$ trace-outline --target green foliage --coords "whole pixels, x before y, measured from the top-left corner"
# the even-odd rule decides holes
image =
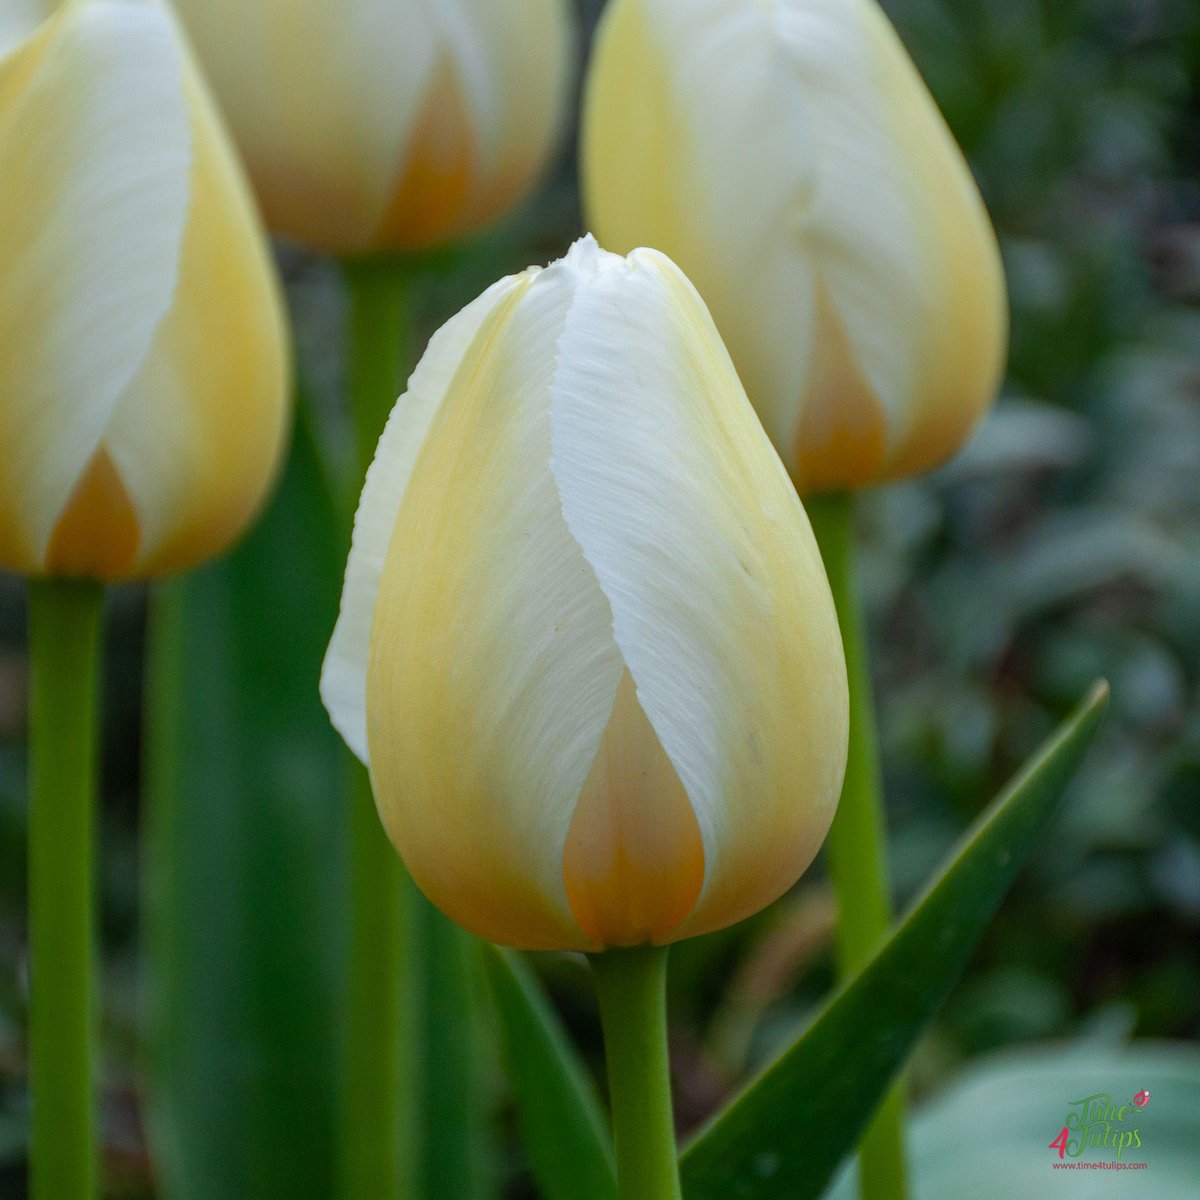
[[[1121,1048],[1087,1040],[1059,1047],[1017,1050],[983,1060],[963,1073],[918,1117],[911,1130],[912,1167],[918,1200],[956,1200],[969,1195],[974,1200],[1050,1200],[1116,1191],[1135,1200],[1193,1200],[1200,1171],[1200,1055],[1193,1045],[1144,1042]],[[1123,1154],[1123,1162],[1146,1162],[1146,1170],[1102,1171],[1054,1170],[1057,1154],[1048,1144],[1062,1127],[1072,1100],[1107,1093],[1117,1106],[1145,1088],[1151,1095],[1145,1111],[1131,1110],[1121,1128],[1138,1128],[1143,1147]],[[852,1176],[848,1171],[825,1200],[855,1200]],[[1113,1153],[1092,1150],[1064,1162],[1113,1160]]]
[[[1032,847],[1045,835],[1055,805],[1096,728],[1107,701],[1107,689],[1099,687],[988,810],[930,888],[884,944],[877,956],[837,994],[801,1038],[766,1070],[692,1143],[681,1160],[687,1200],[800,1200],[818,1195],[853,1146],[925,1026],[950,991],[1001,899]]]
[[[505,1051],[505,1063],[513,1089],[523,1143],[544,1200],[616,1200],[616,1179],[612,1144],[596,1094],[572,1046],[530,971],[516,954],[480,942],[480,950],[491,986]]]
[[[336,610],[340,546],[332,505],[322,490],[311,444],[302,425],[278,494],[265,518],[232,557],[165,586],[156,599],[149,668],[153,687],[148,702],[147,961],[150,968],[151,1113],[166,1194],[173,1200],[315,1198],[332,1194],[338,975],[342,959],[341,750],[315,690],[323,652]]]

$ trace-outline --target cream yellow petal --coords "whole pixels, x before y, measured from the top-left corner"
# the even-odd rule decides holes
[[[1008,342],[1008,309],[1005,280],[996,237],[972,177],[944,121],[890,23],[875,4],[856,0],[865,26],[894,149],[893,163],[912,165],[908,180],[924,258],[929,320],[923,326],[914,403],[907,410],[908,420],[896,437],[884,477],[899,478],[930,469],[957,452],[993,401],[1002,379]]]
[[[182,84],[189,111],[192,152],[187,223],[183,238],[176,292],[140,371],[121,396],[105,433],[104,444],[136,509],[141,537],[133,573],[152,576],[191,568],[227,548],[257,512],[280,463],[288,421],[289,396],[287,334],[282,299],[259,219],[239,166],[204,85],[190,59],[185,59]]]
[[[763,422],[798,484],[806,491],[859,485],[926,468],[954,451],[994,395],[1004,347],[1005,309],[997,246],[967,168],[897,37],[872,0],[655,0],[614,0],[604,21],[588,87],[583,154],[589,216],[599,235],[620,250],[651,243],[669,252],[705,296]]]
[[[785,471],[758,422],[705,307],[682,273],[657,251],[638,251],[579,291],[560,340],[552,394],[553,468],[567,524],[611,607],[615,640],[636,687],[637,698],[687,793],[702,835],[705,875],[699,899],[683,923],[657,940],[670,940],[722,927],[757,911],[791,885],[815,855],[831,821],[844,769],[847,731],[846,677],[835,613],[816,543]]]
[[[555,144],[566,113],[574,27],[566,0],[442,0],[434,5],[410,4],[410,20],[435,30],[438,61],[397,166],[392,200],[372,240],[378,246],[421,248],[472,232],[504,213],[531,188]]]
[[[468,0],[464,5],[475,39],[474,59],[479,76],[487,78],[487,86],[479,88],[476,115],[481,133],[479,176],[464,217],[464,226],[475,229],[500,215],[530,189],[557,145],[567,114],[572,71],[575,28],[567,0]]]
[[[368,758],[366,719],[366,686],[371,624],[380,579],[396,519],[416,459],[431,424],[484,320],[515,290],[526,286],[523,277],[510,277],[496,283],[433,335],[400,400],[392,411],[368,474],[355,519],[353,541],[347,565],[339,617],[324,663],[321,680],[321,694],[332,721],[354,753],[365,763]]]
[[[56,525],[95,456],[119,398],[144,361],[172,299],[188,202],[189,140],[179,54],[164,14],[151,5],[114,0],[67,5],[0,63],[0,294],[0,513],[0,565],[29,572],[41,568]]]
[[[37,27],[51,14],[55,6],[54,0],[6,0],[0,7],[0,58],[6,55],[36,31]]]
[[[192,35],[248,167],[270,228],[325,251],[343,253],[368,248],[390,202],[406,145],[441,57],[437,28],[422,3],[375,0],[333,3],[328,0],[175,0]]]
[[[608,723],[623,667],[612,638],[610,609],[565,522],[550,465],[550,387],[559,335],[578,286],[580,265],[569,260],[526,278],[487,315],[466,352],[418,453],[400,504],[374,607],[367,684],[368,737],[373,784],[384,824],[420,887],[449,915],[483,937],[526,948],[596,948],[571,911],[563,875],[564,848],[573,811]]]
[[[601,21],[586,88],[581,145],[587,217],[602,244],[624,254],[639,246],[654,246],[680,265],[709,305],[765,428],[778,448],[789,443],[796,423],[813,337],[813,266],[810,254],[793,234],[815,187],[815,164],[793,77],[776,39],[771,7],[737,0],[698,0],[686,5],[613,0]]]
[[[699,825],[688,795],[639,702],[628,667],[621,676],[609,721],[574,809],[563,854],[563,873],[570,907],[585,932],[601,946],[636,945],[668,936],[693,909],[705,878],[705,854]]]

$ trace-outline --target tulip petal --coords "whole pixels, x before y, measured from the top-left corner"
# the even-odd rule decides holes
[[[471,76],[487,82],[474,90],[475,114],[480,140],[479,181],[462,224],[467,228],[477,227],[508,209],[529,186],[549,157],[568,111],[573,24],[568,4],[561,0],[466,0],[464,28],[473,29],[474,52],[469,54],[462,34],[456,39],[463,62],[476,64]]]
[[[384,823],[417,882],[434,903],[471,930],[494,941],[525,948],[598,948],[574,918],[566,893],[563,852],[575,805],[610,718],[623,666],[612,636],[612,612],[565,521],[551,468],[549,395],[558,336],[587,262],[573,257],[526,278],[480,328],[425,439],[400,505],[375,604],[368,678],[368,718],[372,776]]]
[[[472,341],[493,311],[521,286],[520,277],[508,277],[497,282],[435,333],[388,420],[366,479],[355,518],[352,544],[345,575],[339,617],[324,662],[320,684],[322,698],[333,724],[356,756],[365,763],[369,761],[366,718],[366,688],[372,616],[387,552],[411,473],[432,422]]]
[[[142,536],[136,570],[153,576],[189,568],[227,547],[255,515],[281,460],[288,409],[287,336],[283,304],[257,212],[231,147],[195,67],[186,52],[182,71],[192,147],[189,208],[174,300],[139,371],[117,404],[104,443],[137,509]],[[178,43],[183,36],[168,12]]]
[[[606,246],[623,253],[651,244],[681,265],[708,305],[729,346],[740,347],[738,370],[766,430],[777,446],[791,444],[812,348],[814,269],[810,254],[794,235],[817,186],[811,140],[788,64],[775,34],[771,7],[731,0],[664,0],[658,4],[627,0],[611,5],[598,32],[597,60],[604,68],[592,70],[584,116],[583,165],[589,213]]]
[[[118,399],[146,357],[161,319],[171,303],[188,200],[189,143],[179,55],[166,15],[155,6],[118,0],[95,0],[87,4],[68,4],[0,64],[0,294],[0,448],[5,466],[0,478],[0,549],[0,562],[27,570],[39,569],[56,524],[99,446]]]
[[[529,186],[549,155],[567,109],[572,24],[565,0],[444,0],[418,15],[435,32],[437,62],[427,81],[418,115],[414,114],[393,184],[393,197],[376,231],[375,245],[425,247],[480,227],[510,207]]]
[[[612,714],[575,808],[564,850],[564,880],[572,910],[583,929],[600,945],[635,946],[670,934],[692,910],[704,881],[704,851],[696,816],[684,788],[638,702],[632,677],[626,668],[618,687]]]
[[[360,0],[353,4],[333,4],[326,0],[176,0],[233,125],[271,229],[323,249],[343,253],[367,246],[390,201],[397,166],[424,94],[438,66],[440,52],[435,24],[421,11],[419,20],[409,14],[413,6],[389,0]]]
[[[54,6],[52,0],[7,0],[0,8],[0,58],[6,55],[34,32],[37,28],[50,14]]]
[[[815,854],[832,818],[842,777],[846,740],[846,678],[836,618],[818,549],[788,477],[757,420],[704,305],[681,272],[659,253],[643,249],[581,290],[566,320],[552,392],[553,466],[566,521],[612,608],[614,636],[642,707],[690,798],[700,828],[706,868],[703,890],[691,915],[662,941],[700,933],[749,916],[791,885]]]
[[[736,0],[702,0],[709,13],[697,14],[693,4],[669,3],[654,8],[652,19],[665,46],[687,37],[692,49],[675,62],[674,87],[692,122],[697,176],[714,184],[699,193],[709,212],[696,215],[700,228],[730,230],[730,236],[708,246],[709,271],[690,272],[702,295],[713,297],[715,318],[732,344],[751,347],[741,366],[751,398],[780,396],[779,403],[761,403],[777,445],[794,441],[803,397],[812,391],[812,349],[829,327],[822,314],[840,322],[872,389],[861,408],[879,404],[901,422],[915,381],[915,348],[907,326],[921,315],[896,306],[897,295],[922,295],[923,269],[915,223],[902,189],[862,187],[862,180],[895,157],[879,126],[879,114],[869,82],[874,67],[854,2],[752,5]],[[773,299],[767,304],[748,304],[726,282],[737,277]],[[780,360],[779,346],[794,348]]]

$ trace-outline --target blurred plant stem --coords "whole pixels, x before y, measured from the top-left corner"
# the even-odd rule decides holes
[[[826,855],[839,909],[836,937],[836,952],[839,976],[844,980],[855,975],[870,961],[887,934],[892,917],[877,732],[871,684],[868,646],[855,566],[853,493],[809,497],[804,503],[824,559],[839,620],[847,666],[850,698],[849,752],[845,780],[837,812],[826,843]],[[904,1095],[902,1082],[885,1097],[860,1143],[858,1164],[861,1200],[903,1200],[907,1193],[904,1142]]]
[[[613,1124],[620,1200],[680,1200],[681,1192],[674,1128],[667,1043],[666,989],[668,948],[647,945],[626,949],[612,949],[591,957],[604,1035],[609,1095]]]
[[[405,259],[381,256],[350,260],[343,265],[350,296],[349,339],[347,362],[350,410],[354,428],[358,478],[354,492],[355,502],[389,415],[403,386],[410,366],[413,333],[411,315],[413,268]]]
[[[340,1183],[342,1200],[359,1200],[367,1196],[396,1200],[419,1195],[421,1102],[421,979],[416,892],[378,818],[367,768],[347,755],[350,778],[348,822],[349,900],[349,954],[345,1037],[340,1103]],[[403,259],[373,256],[344,264],[351,305],[347,362],[350,412],[356,450],[351,505],[356,503],[379,439],[408,370],[412,332],[410,316],[411,269]],[[353,506],[347,512],[347,529],[352,524]]]
[[[93,1092],[94,1018],[94,875],[93,848],[97,762],[97,695],[103,587],[90,581],[46,579],[32,582],[28,588],[31,684],[29,855],[30,1035],[30,1087],[33,1104],[30,1156],[30,1200],[90,1200],[96,1193],[95,1110]]]

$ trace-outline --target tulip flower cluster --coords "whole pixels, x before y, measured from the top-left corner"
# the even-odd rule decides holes
[[[435,333],[384,429],[358,505],[340,610],[319,685],[332,722],[365,765],[386,833],[424,894],[467,930],[507,946],[594,954],[608,1053],[622,1196],[669,1200],[680,1196],[666,1059],[664,945],[742,921],[783,895],[809,866],[832,828],[850,754],[854,816],[833,826],[831,872],[846,926],[868,881],[859,957],[875,953],[888,917],[869,723],[869,678],[853,612],[849,499],[836,496],[840,543],[816,538],[799,496],[855,489],[930,469],[957,450],[993,399],[1002,368],[1007,321],[999,250],[968,168],[893,30],[872,0],[610,0],[584,95],[583,181],[590,234],[553,264],[500,279]],[[70,1174],[54,1174],[58,1149],[45,1101],[35,1115],[37,1200],[89,1200],[89,726],[102,581],[151,578],[197,565],[228,547],[256,512],[278,467],[286,425],[286,327],[263,229],[355,264],[350,377],[363,464],[397,388],[402,257],[480,231],[530,192],[556,143],[567,107],[573,42],[569,0],[174,0],[15,0],[0,10],[0,567],[52,580],[32,588],[39,755],[33,791],[43,811],[31,887],[39,920],[76,974],[66,1002],[38,975],[35,1007],[61,1001],[75,1038],[64,1054],[42,1024],[33,1055],[38,1086],[69,1112]],[[349,859],[379,886],[351,912],[348,1060],[398,1025],[371,956],[399,867],[381,835],[360,770],[366,838],[351,831]],[[365,1196],[398,1174],[367,1145],[397,1135],[391,1054],[382,1071],[347,1069],[344,1091],[379,1119],[367,1137],[343,1137],[344,1193]],[[56,911],[52,831],[67,829],[74,845],[72,913]],[[67,628],[81,647],[66,721],[49,701]],[[231,137],[191,56],[189,37],[207,67]]]
[[[846,681],[834,611],[816,545],[788,478],[756,419],[703,303],[679,270],[659,253],[640,251],[623,260],[584,240],[562,262],[498,282],[436,335],[387,427],[360,504],[340,617],[321,683],[334,722],[371,770],[382,818],[418,883],[441,908],[478,934],[515,947],[591,949],[692,936],[744,918],[784,892],[812,859],[831,821],[846,755]]]

